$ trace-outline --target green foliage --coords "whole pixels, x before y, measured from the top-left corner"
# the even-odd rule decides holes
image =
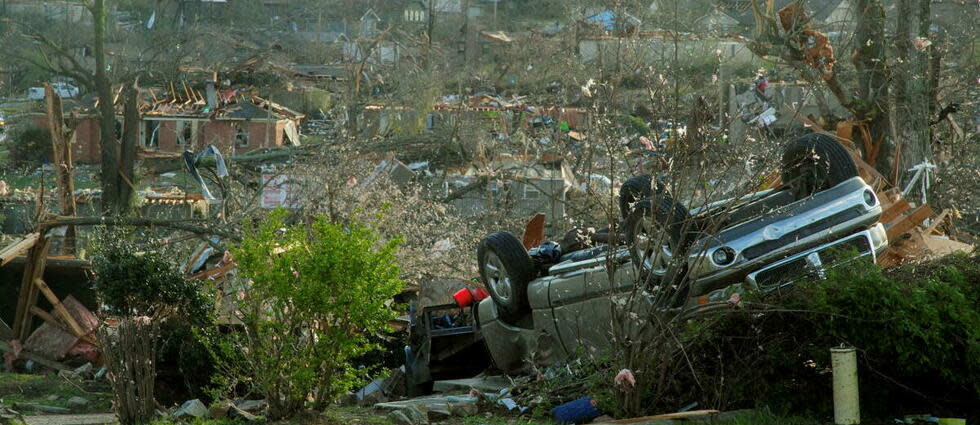
[[[208,361],[209,354],[201,339],[207,337],[214,318],[214,307],[211,288],[202,281],[185,279],[171,253],[153,249],[160,245],[153,240],[138,241],[141,236],[135,232],[117,229],[107,230],[97,233],[93,246],[93,267],[94,277],[91,283],[105,314],[125,316],[154,316],[163,318],[157,348],[157,380],[167,392],[158,394],[159,401],[176,402],[199,396],[202,388],[210,383],[213,369]]]
[[[29,165],[34,166],[40,164],[43,160],[52,158],[52,149],[50,133],[48,130],[32,126],[27,126],[14,129],[9,136],[8,144],[9,148],[10,160],[13,165]]]
[[[272,212],[257,228],[250,229],[241,244],[233,250],[246,287],[239,296],[239,307],[245,332],[232,334],[213,348],[221,372],[218,384],[224,392],[239,387],[262,394],[270,402],[270,416],[274,419],[285,417],[306,406],[307,397],[311,395],[314,408],[321,409],[357,383],[357,372],[348,360],[374,350],[377,345],[369,343],[369,336],[383,332],[395,313],[389,302],[404,288],[394,256],[400,240],[381,242],[373,229],[357,222],[333,223],[321,216],[309,223],[284,225],[285,211]]]
[[[849,342],[862,349],[867,359],[901,371],[908,376],[937,377],[963,390],[971,391],[980,396],[980,341],[980,298],[977,291],[980,287],[980,269],[970,263],[965,256],[953,256],[948,262],[910,280],[895,272],[886,275],[877,269],[868,267],[848,267],[835,270],[826,282],[811,282],[802,289],[806,296],[787,299],[787,308],[802,307],[834,314],[813,330],[817,338]],[[900,269],[915,276],[915,265]]]
[[[28,374],[0,373],[0,406],[9,408],[15,404],[40,404],[57,407],[68,407],[67,400],[72,397],[79,396],[87,399],[91,402],[83,407],[72,407],[73,411],[78,413],[103,412],[111,410],[112,401],[110,396],[104,392],[106,386],[106,382],[82,382],[80,386],[66,380],[55,374],[42,375]],[[38,413],[27,410],[23,414],[30,415]],[[58,397],[53,400],[49,397],[53,395]]]
[[[980,255],[953,255],[940,260],[903,266],[885,271],[867,262],[857,261],[831,271],[825,280],[802,283],[765,301],[779,306],[779,311],[749,315],[731,315],[716,323],[694,350],[706,352],[693,361],[704,367],[716,353],[721,355],[716,366],[705,368],[701,381],[718,382],[721,370],[748,369],[754,371],[750,379],[736,380],[728,379],[729,393],[752,397],[779,410],[828,414],[831,409],[830,397],[813,398],[812,394],[831,394],[829,347],[845,344],[858,348],[862,400],[877,400],[864,411],[870,415],[884,415],[923,409],[963,413],[965,409],[977,409],[967,401],[980,399],[980,272]]]
[[[208,318],[213,310],[213,304],[203,290],[201,281],[186,280],[170,254],[152,248],[152,242],[136,242],[137,235],[123,230],[104,230],[97,235],[94,246],[93,265],[94,277],[91,283],[106,313],[117,315],[152,316],[162,314],[178,313],[182,316],[198,321]]]

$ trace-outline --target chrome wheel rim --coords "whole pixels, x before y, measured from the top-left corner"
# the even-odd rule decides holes
[[[666,274],[666,270],[672,258],[672,248],[669,241],[669,237],[665,233],[666,229],[650,217],[644,216],[636,223],[635,235],[633,246],[635,256],[641,260],[641,264],[643,269],[658,275]]]
[[[512,295],[512,288],[511,279],[507,271],[499,257],[495,253],[491,252],[487,256],[484,266],[487,280],[490,287],[500,300],[504,302],[509,301]]]

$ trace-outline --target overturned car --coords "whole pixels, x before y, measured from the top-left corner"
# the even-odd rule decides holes
[[[670,311],[727,298],[735,290],[771,292],[802,278],[821,276],[826,270],[861,257],[875,258],[888,245],[884,228],[878,221],[883,210],[873,189],[858,175],[857,167],[847,151],[831,137],[813,133],[789,143],[783,156],[780,187],[690,209],[674,199],[664,185],[649,176],[638,176],[625,183],[620,192],[620,205],[624,220],[610,240],[616,243],[581,251],[530,255],[517,237],[503,231],[483,238],[477,253],[481,277],[491,296],[472,307],[473,331],[499,370],[512,373],[526,368],[529,357],[539,364],[554,363],[588,350],[609,349],[613,328],[612,312],[625,296],[644,298],[631,304],[650,310]],[[425,367],[416,361],[416,372]]]

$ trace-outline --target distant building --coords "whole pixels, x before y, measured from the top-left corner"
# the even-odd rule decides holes
[[[360,37],[365,38],[373,38],[377,36],[378,25],[381,21],[381,18],[375,13],[373,9],[368,9],[359,20],[360,30]]]
[[[192,102],[179,97],[170,101],[166,95],[158,96],[159,90],[145,90],[144,94],[156,100],[144,99],[140,105],[140,124],[139,147],[143,152],[160,153],[179,153],[186,150],[197,151],[210,144],[216,145],[223,152],[229,154],[243,153],[258,149],[300,144],[300,123],[304,115],[258,97],[227,91],[202,94],[189,89],[185,92],[198,99]],[[80,120],[76,129],[73,155],[76,162],[83,163],[97,163],[101,161],[99,120],[93,109],[94,97],[90,95],[78,103],[66,103],[65,117],[74,116]],[[123,134],[122,104],[117,105],[116,130],[117,138]],[[47,125],[47,115],[37,113],[34,124],[44,129]]]

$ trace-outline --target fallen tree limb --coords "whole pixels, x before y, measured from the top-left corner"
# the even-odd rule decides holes
[[[255,153],[239,155],[233,155],[227,158],[225,162],[240,164],[260,163],[270,161],[286,159],[296,155],[307,153],[319,147],[322,143],[317,143],[294,147],[285,147],[261,153]],[[147,173],[156,174],[184,169],[184,161],[182,157],[174,158],[146,158],[142,160],[142,167]],[[204,167],[215,167],[215,160],[212,156],[198,161],[197,165],[199,168]]]
[[[113,217],[91,216],[89,217],[60,217],[39,224],[38,229],[42,234],[48,230],[57,227],[69,225],[80,226],[92,225],[120,226],[162,227],[185,231],[200,235],[213,235],[237,242],[242,240],[241,236],[237,233],[201,225],[210,221],[205,219],[156,219],[136,217]]]

